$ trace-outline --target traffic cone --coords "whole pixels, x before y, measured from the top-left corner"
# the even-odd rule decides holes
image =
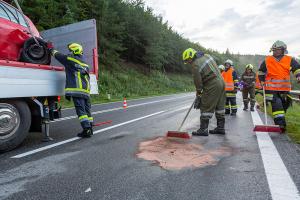
[[[127,104],[126,97],[124,97],[123,104],[123,108],[126,109],[127,108]]]

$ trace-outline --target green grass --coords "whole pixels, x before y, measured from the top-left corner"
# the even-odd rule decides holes
[[[162,95],[179,93],[183,92],[194,91],[195,89],[193,82],[192,76],[184,74],[172,74],[170,73],[166,74],[158,71],[154,71],[145,73],[141,69],[137,69],[136,70],[137,66],[130,66],[130,64],[123,65],[124,66],[107,70],[102,70],[99,75],[98,90],[99,88],[99,95],[92,95],[91,99],[93,104],[105,103],[109,102],[122,101],[125,96],[128,99],[133,99],[152,96],[157,96]],[[62,103],[63,107],[72,107],[73,103],[66,100],[62,98]],[[110,94],[110,99],[108,99],[108,94]]]
[[[287,128],[288,136],[295,142],[299,144],[300,144],[300,105],[297,103],[293,103],[293,106],[288,109],[286,115]],[[259,95],[257,95],[257,100],[258,102],[261,106],[262,112],[263,110],[263,98]],[[272,116],[272,112],[270,104],[267,109],[268,114]]]

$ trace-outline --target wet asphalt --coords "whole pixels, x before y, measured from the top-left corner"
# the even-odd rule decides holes
[[[124,111],[121,102],[92,106],[93,112],[107,110],[94,116],[96,122],[112,120],[112,124],[95,128],[95,131],[119,124],[158,112],[162,113],[98,133],[91,138],[78,140],[21,158],[10,158],[13,156],[75,137],[80,130],[80,125],[76,118],[51,123],[51,135],[55,140],[49,143],[41,143],[42,133],[32,133],[18,149],[0,155],[0,199],[103,199],[107,200],[124,199],[132,200],[139,199],[170,199],[174,200],[203,199],[213,200],[218,199],[272,199],[269,188],[255,134],[252,132],[253,124],[250,112],[244,112],[240,107],[236,117],[226,116],[226,129],[227,133],[225,136],[211,135],[207,137],[194,137],[188,142],[202,145],[208,149],[216,149],[223,147],[230,149],[230,155],[216,157],[216,161],[213,165],[209,165],[199,168],[187,168],[180,170],[166,170],[161,168],[153,162],[137,158],[138,146],[140,142],[162,136],[169,130],[176,130],[193,100],[194,93],[186,93],[131,101],[127,102],[130,107]],[[286,135],[271,134],[271,137],[289,172],[299,190],[300,184],[300,152],[298,146],[291,143]],[[190,132],[199,128],[199,110],[193,110],[182,130]],[[63,110],[63,117],[74,116],[74,109]],[[214,117],[209,127],[214,128],[216,124]],[[240,97],[237,104],[242,105]]]

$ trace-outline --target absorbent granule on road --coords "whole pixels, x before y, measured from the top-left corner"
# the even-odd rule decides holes
[[[165,169],[170,170],[179,170],[185,168],[197,168],[204,167],[210,165],[216,165],[221,158],[227,156],[231,155],[231,149],[227,147],[207,148],[200,144],[193,143],[190,141],[180,139],[176,139],[164,137],[161,137],[146,141],[140,143],[138,152],[136,157],[152,161],[156,164]]]

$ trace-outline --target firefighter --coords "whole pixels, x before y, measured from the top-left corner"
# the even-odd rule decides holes
[[[90,86],[89,67],[83,60],[83,48],[80,44],[76,43],[71,43],[67,45],[68,50],[72,53],[69,55],[65,55],[53,49],[53,45],[50,43],[48,43],[48,47],[51,52],[52,57],[53,56],[65,67],[66,77],[65,95],[68,100],[73,99],[74,107],[75,105],[76,112],[80,121],[83,131],[77,134],[78,137],[82,137],[84,138],[91,137],[93,134],[92,123],[93,125],[93,118],[91,115],[90,90]]]
[[[200,129],[191,133],[194,135],[197,136],[208,136],[208,133],[215,134],[225,134],[225,112],[224,108],[225,102],[225,84],[223,80],[217,65],[213,58],[209,55],[199,51],[190,48],[183,51],[183,60],[186,64],[190,64],[192,67],[194,82],[196,89],[196,94],[198,99],[197,104],[193,108],[200,109],[201,113],[200,120]],[[214,114],[214,112],[217,120],[217,127],[213,130],[208,131],[209,120],[211,119]]]
[[[236,96],[238,85],[238,77],[236,72],[233,68],[233,62],[229,59],[225,61],[225,70],[222,74],[223,77],[225,82],[226,97],[225,114],[231,114],[232,116],[236,116],[237,110]]]
[[[244,106],[243,110],[248,110],[249,98],[249,94],[250,96],[250,110],[253,111],[254,111],[255,101],[255,85],[256,75],[254,71],[253,73],[253,68],[254,68],[252,64],[247,64],[245,68],[245,72],[243,73],[241,77],[241,81],[243,86],[242,92],[243,98]]]
[[[285,114],[287,110],[291,103],[291,100],[288,96],[291,87],[290,72],[293,72],[299,83],[300,79],[300,66],[298,62],[293,58],[287,54],[287,45],[283,42],[278,40],[271,46],[270,52],[273,52],[273,55],[267,56],[260,66],[258,73],[261,82],[265,89],[266,93],[266,99],[271,101],[272,108],[272,112],[274,119],[274,124],[279,125],[283,132],[285,132],[286,128]]]
[[[257,94],[261,94],[262,96],[262,87],[258,76],[258,72],[256,72],[256,76],[255,89],[255,96]]]

